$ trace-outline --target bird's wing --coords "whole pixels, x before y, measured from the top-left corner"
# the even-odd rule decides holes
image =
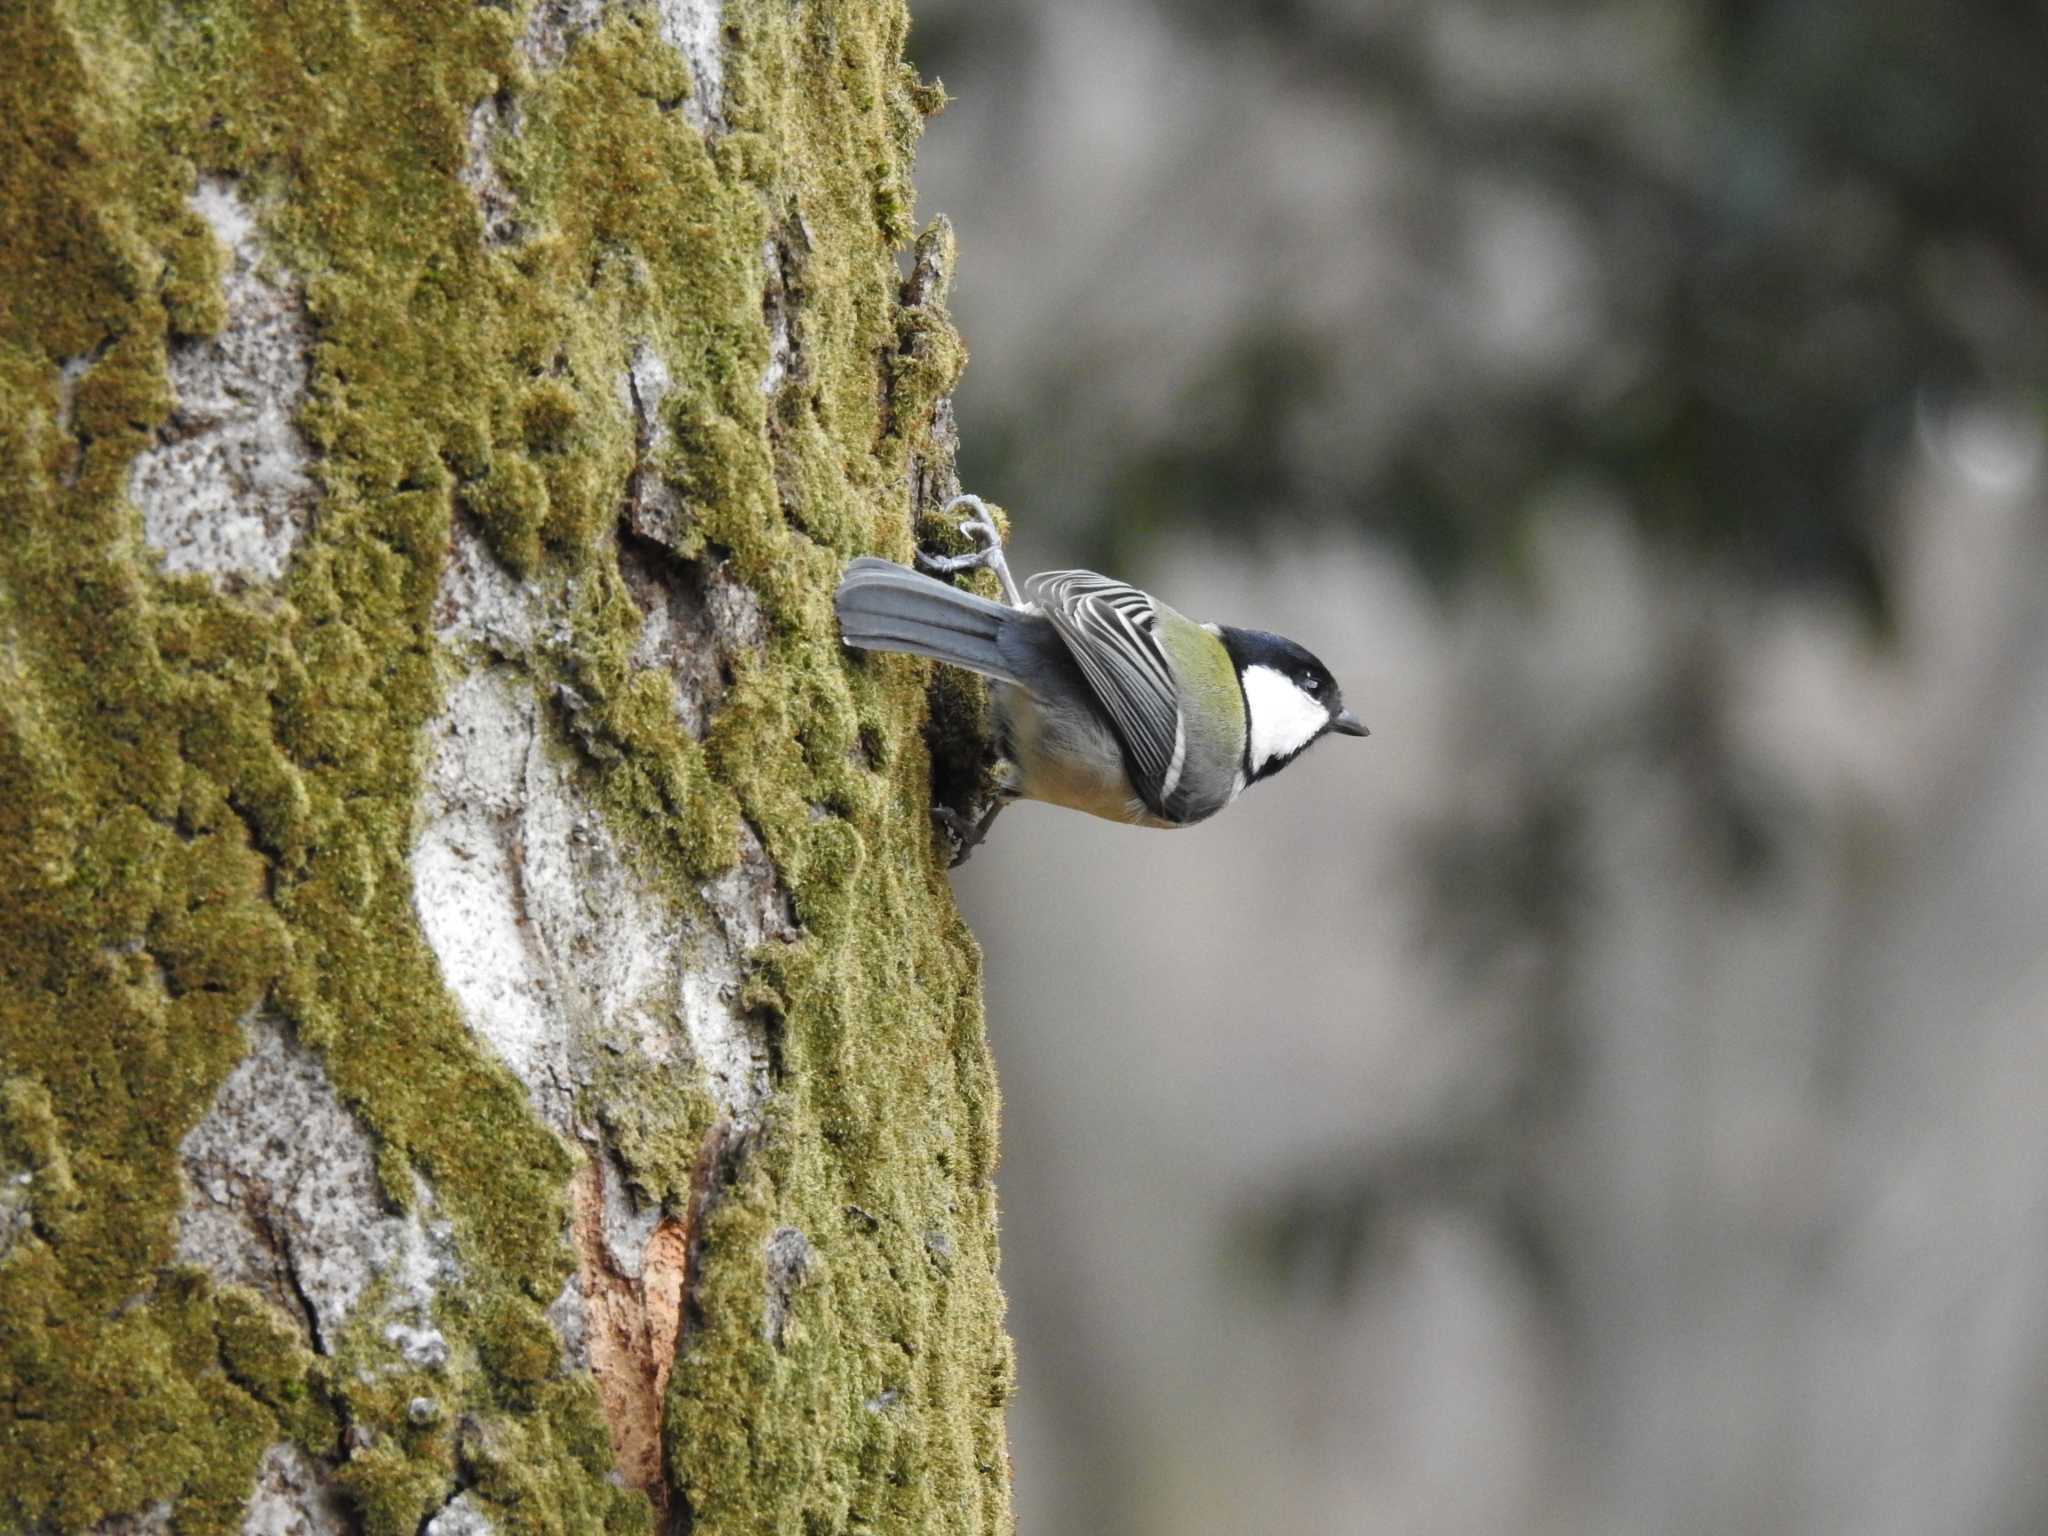
[[[1083,569],[1042,573],[1026,582],[1026,598],[1051,620],[1106,712],[1128,755],[1135,788],[1159,815],[1176,789],[1186,757],[1186,726],[1172,669],[1158,636],[1159,613],[1152,599],[1142,591]]]

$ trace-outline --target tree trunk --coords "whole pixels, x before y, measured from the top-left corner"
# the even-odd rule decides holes
[[[942,307],[951,239],[935,225],[904,280],[913,142],[942,97],[907,70],[902,6],[838,0],[574,0],[131,4],[25,0],[0,16],[0,1530],[217,1531],[1005,1531],[1010,1523],[1001,1409],[1012,1380],[994,1273],[995,1088],[981,1023],[979,962],[932,846],[928,671],[907,659],[851,660],[837,643],[830,594],[850,553],[909,554],[916,516],[952,485],[949,390],[965,357]]]

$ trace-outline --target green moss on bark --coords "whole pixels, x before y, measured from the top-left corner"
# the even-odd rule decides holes
[[[847,554],[907,554],[909,456],[964,357],[942,310],[901,305],[895,253],[912,235],[909,165],[921,113],[938,105],[904,67],[902,6],[733,0],[726,13],[724,131],[706,142],[676,108],[693,84],[646,9],[618,6],[539,79],[515,46],[524,15],[463,0],[384,6],[30,0],[0,22],[0,640],[0,1160],[28,1175],[27,1221],[0,1258],[0,1526],[76,1529],[168,1498],[184,1533],[233,1529],[264,1445],[286,1438],[335,1461],[371,1532],[407,1532],[463,1486],[508,1530],[645,1529],[646,1502],[608,1482],[609,1450],[590,1381],[563,1371],[542,1313],[569,1271],[565,1186],[575,1158],[537,1119],[523,1089],[468,1032],[415,921],[408,870],[427,723],[447,678],[430,615],[458,508],[512,571],[565,595],[569,639],[529,660],[542,697],[573,689],[580,718],[565,723],[607,816],[683,905],[755,827],[807,931],[762,957],[748,996],[780,1014],[783,1066],[767,1123],[701,1184],[715,1113],[701,1087],[654,1076],[600,1085],[631,1173],[656,1199],[697,1212],[695,1284],[670,1399],[670,1469],[701,1532],[1002,1530],[1008,1521],[1000,1410],[1011,1376],[994,1279],[994,1086],[981,1029],[978,962],[931,850],[924,670],[906,661],[850,662],[836,643],[829,594]],[[282,1011],[378,1140],[387,1193],[403,1203],[419,1173],[457,1229],[466,1278],[439,1306],[453,1356],[440,1372],[410,1371],[374,1326],[374,1297],[335,1360],[314,1356],[264,1301],[173,1265],[181,1144],[244,1049],[240,1020],[264,1004]],[[126,494],[129,468],[173,410],[167,348],[224,325],[222,250],[186,201],[201,174],[235,176],[273,254],[301,284],[317,342],[300,426],[315,453],[320,505],[276,591],[238,591],[161,573]],[[761,600],[766,629],[701,744],[678,726],[668,679],[631,661],[640,618],[619,575],[615,524],[637,443],[617,379],[641,342],[670,361],[668,477],[692,519],[678,548],[719,552]],[[518,100],[522,129],[494,149],[526,237],[494,247],[463,169],[472,109],[502,91]],[[762,250],[780,242],[791,351],[772,395]],[[787,1229],[810,1259],[778,1272],[768,1254]]]

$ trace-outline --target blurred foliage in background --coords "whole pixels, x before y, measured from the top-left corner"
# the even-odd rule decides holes
[[[1111,842],[1115,831],[1019,819],[959,883],[985,941],[1006,1098],[1005,1247],[1023,1361],[1019,1500],[1026,1530],[2013,1531],[2048,1529],[2048,1322],[2048,932],[2048,529],[2040,498],[2048,329],[2048,9],[2009,0],[917,0],[913,52],[957,97],[922,151],[922,198],[961,230],[956,310],[975,355],[959,396],[966,484],[1009,506],[1024,567],[1086,563],[1164,587],[1189,610],[1350,637],[1339,671],[1377,733],[1362,754],[1186,840]]]
[[[1136,570],[1191,532],[1265,547],[1344,524],[1395,547],[1432,589],[1451,594],[1479,577],[1519,586],[1533,518],[1561,501],[1591,502],[1619,517],[1692,596],[1722,588],[1846,605],[1878,645],[1892,636],[1900,486],[1914,454],[2040,411],[2048,342],[2048,17],[2039,4],[1842,0],[1577,0],[1506,4],[1323,0],[1122,4],[1080,23],[1077,6],[923,4],[914,46],[925,70],[966,84],[967,145],[937,143],[970,210],[962,306],[978,356],[963,392],[966,482],[1014,500],[1059,556]],[[1790,798],[1728,738],[1725,668],[1707,618],[1679,627],[1652,685],[1580,736],[1533,750],[1496,805],[1454,807],[1415,834],[1426,936],[1461,977],[1533,948],[1562,970],[1584,896],[1583,803],[1616,758],[1663,766],[1684,789],[1700,863],[1737,883],[1766,875]],[[1487,1108],[1485,1126],[1453,1127],[1368,1165],[1309,1173],[1256,1213],[1256,1245],[1282,1268],[1352,1276],[1384,1212],[1430,1195],[1486,1208],[1540,1279],[1552,1265],[1519,1163],[1569,1075],[1571,1025],[1557,977],[1525,990],[1518,1088]],[[1156,78],[1119,78],[1100,61],[1151,57]],[[1030,283],[1035,300],[976,291]]]
[[[1389,168],[1329,189],[1374,257],[1360,273],[1335,254],[1288,250],[1303,234],[1276,220],[1244,242],[1232,307],[1161,392],[1126,388],[1149,355],[1146,314],[1096,324],[1083,310],[1045,346],[1014,407],[984,414],[966,440],[974,483],[1054,488],[1093,531],[1105,563],[1190,523],[1265,534],[1299,519],[1346,519],[1395,541],[1433,582],[1516,561],[1527,509],[1564,486],[1602,489],[1674,556],[1710,558],[1749,583],[1823,587],[1848,596],[1875,627],[1888,623],[1888,497],[1913,415],[2008,403],[2043,377],[2048,222],[2048,24],[2038,3],[1935,0],[1654,0],[1501,5],[1189,0],[1157,9],[1191,49],[1258,59],[1272,115],[1298,125],[1297,157],[1330,157],[1332,137],[1384,152]],[[1030,7],[925,6],[915,44],[927,68],[999,93],[1039,77],[1018,60],[1035,46]],[[1184,197],[1241,195],[1196,173],[1214,148],[1199,134],[1179,146],[1189,174],[1166,181]],[[1234,225],[1227,209],[1120,209],[1132,219]],[[1073,462],[1073,441],[1108,437],[1117,453]],[[1343,219],[1306,237],[1345,240]],[[1031,175],[1027,156],[989,175]]]

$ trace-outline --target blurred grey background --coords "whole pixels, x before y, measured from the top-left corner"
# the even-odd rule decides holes
[[[1020,806],[955,882],[987,950],[992,1027],[1005,1090],[1004,1263],[1022,1364],[1013,1443],[1023,1533],[2030,1533],[2048,1530],[2048,543],[2043,444],[2048,261],[2048,20],[2039,4],[1937,1],[918,0],[913,53],[956,97],[921,154],[922,213],[951,215],[964,248],[953,305],[975,355],[958,400],[967,484],[1011,510],[1020,569],[1095,562],[1194,614],[1288,631],[1330,661],[1374,736],[1328,744],[1211,825],[1168,836]]]

